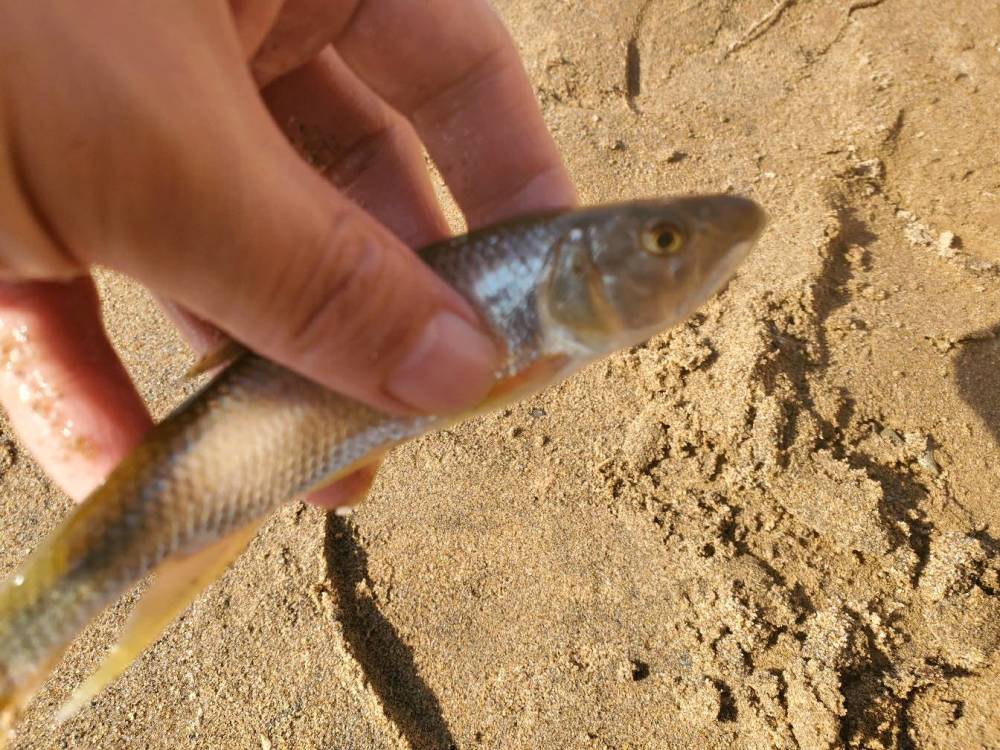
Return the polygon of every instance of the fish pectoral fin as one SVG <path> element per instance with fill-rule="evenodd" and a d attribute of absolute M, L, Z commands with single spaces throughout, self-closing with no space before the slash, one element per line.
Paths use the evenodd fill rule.
<path fill-rule="evenodd" d="M 262 523 L 261 519 L 238 529 L 227 536 L 192 553 L 166 560 L 156 570 L 154 578 L 133 610 L 118 639 L 97 670 L 77 688 L 56 715 L 56 723 L 62 723 L 74 715 L 112 681 L 126 670 L 129 666 L 198 595 L 221 575 L 252 539 Z"/>
<path fill-rule="evenodd" d="M 542 388 L 554 381 L 558 376 L 570 363 L 570 358 L 566 355 L 559 354 L 539 359 L 524 369 L 518 374 L 501 380 L 496 383 L 482 404 L 482 408 L 494 408 L 500 405 L 517 400 L 526 395 Z"/>
<path fill-rule="evenodd" d="M 225 365 L 245 353 L 247 349 L 237 341 L 227 338 L 217 346 L 201 355 L 185 374 L 185 379 L 193 379 L 220 366 Z"/>

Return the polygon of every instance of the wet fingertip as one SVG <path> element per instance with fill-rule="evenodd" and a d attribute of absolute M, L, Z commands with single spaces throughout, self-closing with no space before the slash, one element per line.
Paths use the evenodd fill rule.
<path fill-rule="evenodd" d="M 318 489 L 310 493 L 306 498 L 307 502 L 327 510 L 334 511 L 341 507 L 348 507 L 352 510 L 365 499 L 374 481 L 378 470 L 378 466 L 365 466 L 346 477 L 327 486 Z"/>

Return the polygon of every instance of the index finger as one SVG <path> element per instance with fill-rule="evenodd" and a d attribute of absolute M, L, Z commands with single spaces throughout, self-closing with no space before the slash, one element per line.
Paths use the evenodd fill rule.
<path fill-rule="evenodd" d="M 458 4 L 451 0 L 359 0 L 333 41 L 342 58 L 383 98 L 412 121 L 472 228 L 526 212 L 573 205 L 577 197 L 557 149 L 544 123 L 534 92 L 509 33 L 485 0 L 472 0 Z"/>

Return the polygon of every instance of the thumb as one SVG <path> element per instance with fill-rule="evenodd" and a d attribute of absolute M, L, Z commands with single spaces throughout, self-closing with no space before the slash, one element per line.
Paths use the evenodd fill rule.
<path fill-rule="evenodd" d="M 270 170 L 251 169 L 221 200 L 226 239 L 195 251 L 190 244 L 167 255 L 140 258 L 147 267 L 133 269 L 133 274 L 231 334 L 250 348 L 336 390 L 387 408 L 433 412 L 454 412 L 483 398 L 492 383 L 496 350 L 471 308 L 388 230 L 314 174 L 291 150 L 277 149 Z M 246 149 L 258 161 L 264 148 Z M 168 257 L 170 271 L 160 265 Z M 201 236 L 212 237 L 211 227 Z"/>
<path fill-rule="evenodd" d="M 432 272 L 390 232 L 338 192 L 295 153 L 268 114 L 243 61 L 235 35 L 225 44 L 214 38 L 176 48 L 156 36 L 165 25 L 146 23 L 129 13 L 130 33 L 115 38 L 122 55 L 84 56 L 91 69 L 129 58 L 135 65 L 100 72 L 110 88 L 97 100 L 86 90 L 56 82 L 36 104 L 62 116 L 17 118 L 20 123 L 42 123 L 13 134 L 24 190 L 66 252 L 82 264 L 99 263 L 122 271 L 226 331 L 250 348 L 322 384 L 384 408 L 433 412 L 452 412 L 482 399 L 492 383 L 496 349 L 467 303 Z M 212 24 L 190 22 L 176 36 L 196 40 Z M 40 69 L 50 64 L 41 54 L 30 59 Z M 64 153 L 73 157 L 55 161 L 50 155 Z M 190 19 L 177 17 L 170 28 Z"/>

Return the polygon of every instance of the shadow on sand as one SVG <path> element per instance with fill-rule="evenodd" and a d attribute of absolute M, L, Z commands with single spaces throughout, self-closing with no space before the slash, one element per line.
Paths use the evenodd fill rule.
<path fill-rule="evenodd" d="M 973 332 L 961 340 L 958 345 L 958 352 L 954 359 L 954 372 L 960 396 L 976 413 L 991 432 L 996 448 L 1000 449 L 1000 322 L 987 329 Z"/>
<path fill-rule="evenodd" d="M 413 748 L 420 750 L 447 750 L 456 746 L 436 697 L 419 673 L 412 652 L 380 610 L 368 590 L 367 557 L 354 532 L 353 524 L 329 512 L 327 516 L 324 549 L 328 579 L 335 592 L 348 648 L 359 663 L 388 716 Z"/>

